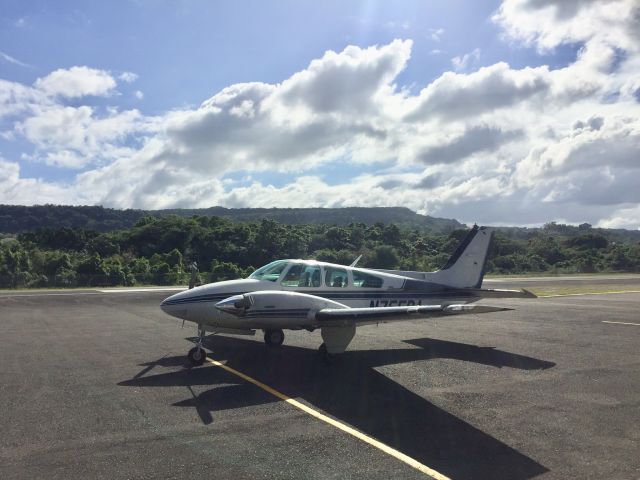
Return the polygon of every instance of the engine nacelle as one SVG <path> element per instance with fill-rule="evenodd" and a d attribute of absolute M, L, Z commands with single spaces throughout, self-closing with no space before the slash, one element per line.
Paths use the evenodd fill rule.
<path fill-rule="evenodd" d="M 251 316 L 255 318 L 266 317 L 275 318 L 280 315 L 284 316 L 299 315 L 310 319 L 319 310 L 326 308 L 340 309 L 349 307 L 343 304 L 317 296 L 298 292 L 280 291 L 258 291 L 234 296 L 216 303 L 215 307 L 224 312 L 240 317 Z"/>

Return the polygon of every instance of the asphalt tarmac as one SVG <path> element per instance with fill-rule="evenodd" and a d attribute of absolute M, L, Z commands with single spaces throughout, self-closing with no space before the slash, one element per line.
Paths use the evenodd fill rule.
<path fill-rule="evenodd" d="M 212 357 L 286 395 L 452 479 L 493 479 L 640 478 L 640 293 L 484 301 L 517 308 L 513 311 L 361 327 L 348 351 L 331 365 L 324 364 L 315 353 L 321 341 L 319 332 L 286 332 L 285 346 L 268 351 L 260 337 L 211 336 L 206 343 Z M 161 313 L 158 303 L 172 292 L 105 293 L 86 291 L 57 295 L 33 293 L 0 296 L 0 478 L 84 479 L 89 478 L 324 478 L 428 478 L 425 474 L 376 447 L 321 420 L 214 364 L 188 369 L 184 357 L 195 329 Z M 509 288 L 487 283 L 486 287 Z"/>

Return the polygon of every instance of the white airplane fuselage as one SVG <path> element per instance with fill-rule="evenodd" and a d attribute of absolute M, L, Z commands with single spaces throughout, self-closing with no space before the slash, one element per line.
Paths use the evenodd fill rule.
<path fill-rule="evenodd" d="M 288 291 L 308 294 L 334 301 L 352 308 L 367 307 L 382 307 L 439 304 L 466 303 L 478 300 L 477 296 L 471 295 L 465 289 L 452 289 L 441 285 L 376 270 L 362 269 L 306 260 L 282 260 L 288 263 L 276 279 L 269 280 L 250 278 L 212 283 L 178 293 L 166 299 L 161 305 L 162 310 L 172 316 L 204 326 L 234 329 L 263 329 L 267 328 L 294 329 L 306 328 L 307 324 L 306 319 L 292 311 L 279 314 L 274 311 L 273 315 L 264 316 L 259 319 L 244 318 L 216 309 L 215 304 L 229 297 L 259 291 Z M 287 285 L 284 279 L 295 264 L 317 269 L 320 273 L 320 286 Z M 344 281 L 345 286 L 327 286 L 327 274 L 330 269 L 333 273 L 337 270 L 346 274 Z M 359 274 L 375 278 L 380 285 L 372 288 L 357 286 L 358 280 L 354 278 L 354 271 L 357 278 Z"/>

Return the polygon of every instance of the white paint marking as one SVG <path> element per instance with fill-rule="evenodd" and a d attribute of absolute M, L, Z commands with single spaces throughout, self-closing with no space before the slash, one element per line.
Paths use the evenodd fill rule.
<path fill-rule="evenodd" d="M 582 293 L 564 294 L 542 295 L 538 295 L 538 298 L 546 298 L 563 297 L 576 296 L 599 295 L 621 294 L 630 293 L 640 293 L 640 290 L 627 290 L 625 291 L 621 291 L 599 292 L 590 292 Z"/>
<path fill-rule="evenodd" d="M 602 323 L 617 324 L 629 325 L 640 326 L 640 323 L 623 322 L 611 321 L 602 321 Z"/>
<path fill-rule="evenodd" d="M 107 293 L 138 293 L 172 291 L 179 291 L 186 290 L 187 287 L 162 287 L 160 288 L 152 288 L 108 289 L 96 289 L 92 291 L 68 292 L 52 292 L 16 293 L 4 293 L 0 292 L 0 298 L 5 297 L 31 297 L 54 296 L 72 296 L 95 295 L 99 295 Z"/>
<path fill-rule="evenodd" d="M 0 298 L 5 297 L 29 297 L 52 296 L 69 296 L 92 295 L 100 295 L 100 292 L 95 291 L 93 292 L 85 292 L 63 293 L 36 293 L 14 294 L 0 294 Z"/>
<path fill-rule="evenodd" d="M 110 289 L 99 289 L 98 292 L 105 293 L 128 293 L 151 292 L 174 291 L 179 291 L 186 290 L 188 287 L 168 287 L 156 288 L 151 287 L 147 288 L 132 288 Z"/>
<path fill-rule="evenodd" d="M 636 280 L 640 279 L 640 275 L 636 274 L 621 274 L 617 275 L 581 275 L 559 276 L 526 277 L 519 277 L 519 276 L 495 278 L 487 277 L 484 278 L 484 282 L 495 283 L 509 283 L 532 282 L 549 282 L 560 283 L 564 281 L 573 281 L 577 280 L 581 281 L 586 280 Z"/>

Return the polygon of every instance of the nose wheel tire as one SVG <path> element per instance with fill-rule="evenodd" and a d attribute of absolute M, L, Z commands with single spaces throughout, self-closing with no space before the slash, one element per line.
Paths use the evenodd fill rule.
<path fill-rule="evenodd" d="M 199 366 L 203 364 L 207 356 L 206 352 L 202 347 L 197 346 L 189 350 L 187 357 L 189 361 L 192 366 Z"/>
<path fill-rule="evenodd" d="M 273 330 L 265 330 L 264 334 L 264 338 L 265 344 L 269 347 L 278 347 L 282 345 L 284 340 L 284 331 L 277 329 Z"/>

